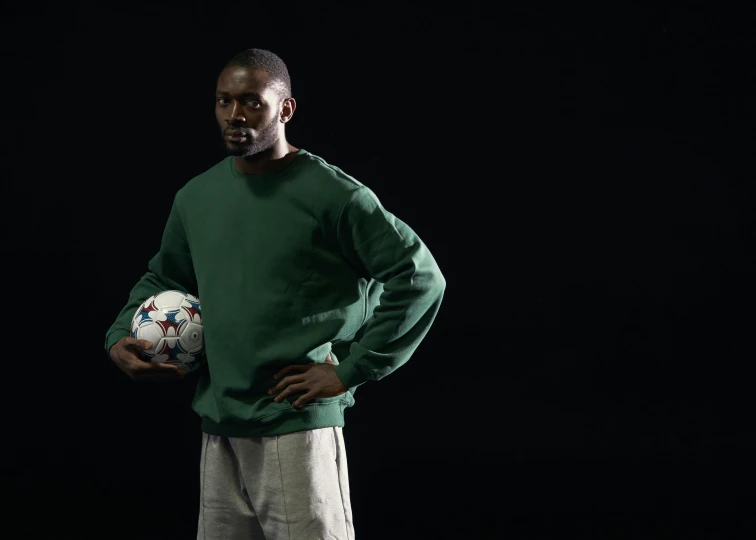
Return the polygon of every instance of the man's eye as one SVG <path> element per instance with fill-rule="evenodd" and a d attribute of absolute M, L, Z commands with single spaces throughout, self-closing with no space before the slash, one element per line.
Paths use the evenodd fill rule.
<path fill-rule="evenodd" d="M 251 104 L 255 107 L 260 106 L 260 102 L 259 102 L 255 100 L 249 100 L 245 103 Z M 218 101 L 222 103 L 227 99 L 225 98 L 219 98 Z"/>

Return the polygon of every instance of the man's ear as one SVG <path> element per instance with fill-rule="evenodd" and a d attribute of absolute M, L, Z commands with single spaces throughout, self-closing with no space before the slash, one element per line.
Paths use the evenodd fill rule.
<path fill-rule="evenodd" d="M 281 107 L 281 111 L 279 115 L 279 120 L 281 123 L 285 123 L 289 121 L 293 115 L 296 108 L 296 102 L 294 98 L 287 98 L 282 101 Z"/>

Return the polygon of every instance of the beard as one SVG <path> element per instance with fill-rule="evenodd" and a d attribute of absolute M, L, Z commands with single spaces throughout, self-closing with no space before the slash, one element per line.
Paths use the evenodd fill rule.
<path fill-rule="evenodd" d="M 276 121 L 271 121 L 269 125 L 259 131 L 255 137 L 249 136 L 243 141 L 236 142 L 230 141 L 222 134 L 226 151 L 230 155 L 244 157 L 253 157 L 266 151 L 272 148 L 279 141 L 278 125 Z"/>

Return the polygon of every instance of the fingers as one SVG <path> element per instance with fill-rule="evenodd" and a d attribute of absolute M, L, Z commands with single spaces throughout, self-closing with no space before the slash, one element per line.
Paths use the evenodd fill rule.
<path fill-rule="evenodd" d="M 153 344 L 151 341 L 147 340 L 138 339 L 128 336 L 123 339 L 123 344 L 128 347 L 131 346 L 139 348 L 139 349 L 148 350 L 152 348 Z"/>
<path fill-rule="evenodd" d="M 277 384 L 268 390 L 268 394 L 271 395 L 279 392 L 288 385 L 304 382 L 306 380 L 304 374 L 297 374 L 288 376 L 283 379 Z"/>
<path fill-rule="evenodd" d="M 117 342 L 118 346 L 111 347 L 112 352 L 110 356 L 113 361 L 128 377 L 134 381 L 161 382 L 168 382 L 181 380 L 186 372 L 178 366 L 171 363 L 150 361 L 142 356 L 141 351 L 152 349 L 153 343 L 149 340 L 142 340 L 127 336 Z"/>
<path fill-rule="evenodd" d="M 315 381 L 310 378 L 305 374 L 315 367 L 319 364 L 314 363 L 309 364 L 293 364 L 285 367 L 274 375 L 275 380 L 282 380 L 268 390 L 268 395 L 276 395 L 274 401 L 279 402 L 291 395 L 299 392 L 306 391 L 306 393 L 298 397 L 294 404 L 295 408 L 299 408 L 317 396 L 317 392 L 313 388 Z M 324 362 L 328 364 L 335 365 L 329 352 Z M 299 370 L 299 374 L 283 377 L 288 373 Z"/>
<path fill-rule="evenodd" d="M 130 354 L 129 358 L 132 364 L 132 369 L 136 371 L 142 371 L 149 372 L 147 371 L 161 372 L 179 370 L 180 368 L 173 363 L 152 361 L 137 354 Z"/>
<path fill-rule="evenodd" d="M 151 370 L 157 372 L 171 371 L 180 372 L 178 371 L 184 372 L 178 366 L 174 364 L 153 362 L 148 362 L 148 370 Z"/>
<path fill-rule="evenodd" d="M 284 399 L 290 395 L 294 393 L 300 392 L 306 389 L 304 384 L 300 383 L 301 384 L 294 384 L 290 385 L 284 389 L 281 393 L 277 395 L 274 399 L 275 402 L 280 402 Z"/>
<path fill-rule="evenodd" d="M 316 397 L 316 393 L 311 390 L 304 394 L 294 401 L 293 406 L 298 409 L 315 397 Z"/>
<path fill-rule="evenodd" d="M 306 381 L 304 375 L 288 376 L 275 386 L 267 391 L 269 395 L 278 394 L 274 400 L 274 401 L 279 402 L 284 398 L 292 393 L 306 389 Z"/>
<path fill-rule="evenodd" d="M 154 381 L 179 380 L 185 375 L 185 371 L 175 364 L 164 362 L 145 361 L 137 355 L 131 355 L 129 370 L 132 374 L 132 380 Z"/>
<path fill-rule="evenodd" d="M 171 363 L 150 361 L 146 355 L 142 355 L 140 351 L 152 349 L 153 343 L 148 340 L 140 340 L 133 338 L 128 338 L 127 345 L 132 345 L 140 350 L 135 352 L 134 349 L 127 349 L 127 356 L 132 365 L 132 369 L 146 372 L 150 370 L 155 370 L 155 372 L 164 372 L 167 370 L 173 371 L 179 368 Z"/>
<path fill-rule="evenodd" d="M 299 370 L 297 371 L 303 372 L 311 368 L 313 366 L 309 364 L 293 364 L 284 368 L 274 375 L 274 379 L 278 379 L 285 375 L 285 374 L 290 372 L 294 370 Z"/>

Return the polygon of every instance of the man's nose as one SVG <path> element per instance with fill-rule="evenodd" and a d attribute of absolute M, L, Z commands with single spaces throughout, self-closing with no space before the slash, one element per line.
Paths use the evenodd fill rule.
<path fill-rule="evenodd" d="M 226 119 L 227 122 L 231 122 L 234 120 L 239 120 L 243 122 L 245 119 L 241 115 L 239 111 L 238 116 L 237 118 L 237 103 L 234 102 L 231 107 L 229 116 Z"/>

